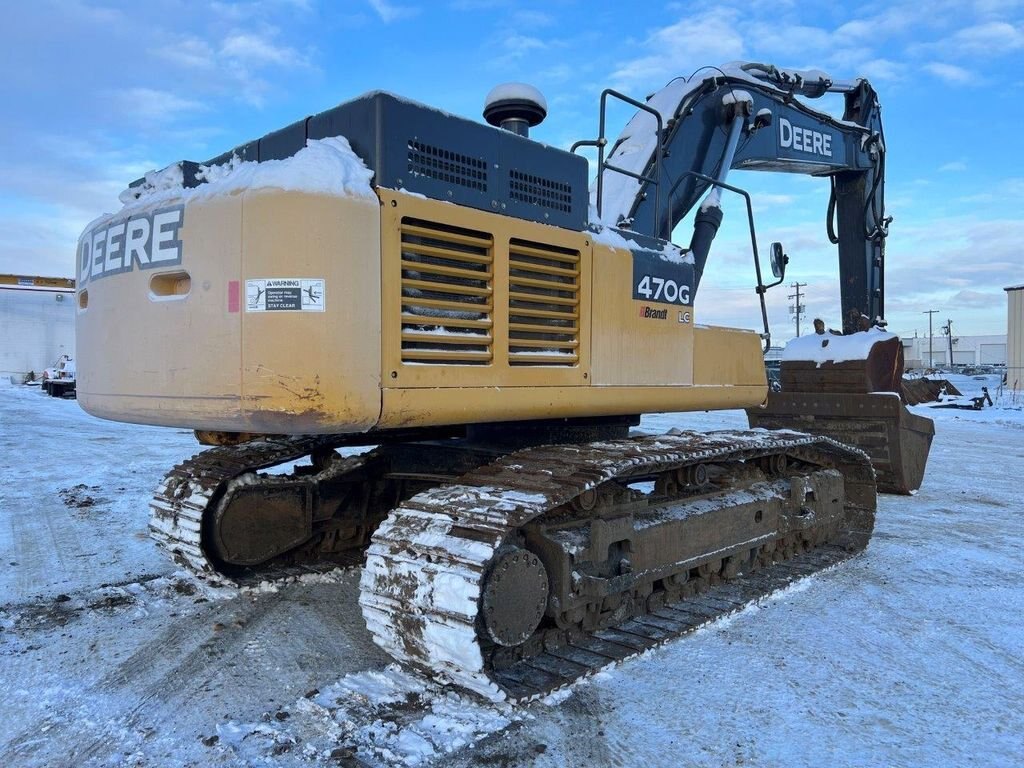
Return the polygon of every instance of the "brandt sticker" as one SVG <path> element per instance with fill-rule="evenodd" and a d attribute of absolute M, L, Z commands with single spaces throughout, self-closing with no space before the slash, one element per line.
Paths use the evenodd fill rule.
<path fill-rule="evenodd" d="M 325 279 L 289 278 L 277 278 L 275 279 L 251 279 L 246 281 L 246 312 L 281 311 L 323 312 L 325 307 Z"/>

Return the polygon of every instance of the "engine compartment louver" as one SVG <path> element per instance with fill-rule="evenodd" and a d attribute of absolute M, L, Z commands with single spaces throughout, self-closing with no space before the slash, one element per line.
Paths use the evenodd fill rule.
<path fill-rule="evenodd" d="M 562 181 L 558 181 L 533 174 L 528 174 L 512 168 L 509 173 L 509 192 L 511 199 L 522 202 L 566 213 L 572 213 L 573 192 L 571 184 Z"/>
<path fill-rule="evenodd" d="M 419 175 L 483 192 L 487 192 L 488 182 L 487 169 L 489 164 L 483 158 L 474 157 L 416 140 L 411 138 L 408 142 L 408 173 Z"/>
<path fill-rule="evenodd" d="M 493 238 L 487 233 L 403 217 L 401 231 L 401 358 L 405 363 L 487 365 L 493 360 Z"/>
<path fill-rule="evenodd" d="M 509 299 L 508 303 L 509 337 L 509 366 L 547 365 L 574 366 L 579 360 L 580 318 L 580 252 L 573 250 L 524 240 L 512 239 L 509 250 Z"/>

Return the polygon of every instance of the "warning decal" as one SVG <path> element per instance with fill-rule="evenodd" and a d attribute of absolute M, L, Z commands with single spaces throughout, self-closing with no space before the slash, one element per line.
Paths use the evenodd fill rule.
<path fill-rule="evenodd" d="M 274 279 L 251 279 L 246 281 L 246 312 L 281 311 L 323 312 L 325 307 L 325 279 L 291 278 L 276 278 Z"/>

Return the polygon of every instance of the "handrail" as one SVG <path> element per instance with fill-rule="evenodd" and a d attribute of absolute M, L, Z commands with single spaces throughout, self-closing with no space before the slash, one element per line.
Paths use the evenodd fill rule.
<path fill-rule="evenodd" d="M 661 114 L 649 105 L 631 98 L 613 89 L 608 88 L 602 91 L 600 102 L 599 135 L 597 139 L 589 140 L 579 140 L 572 145 L 570 152 L 575 153 L 578 148 L 585 146 L 592 146 L 598 148 L 598 160 L 596 206 L 598 217 L 602 217 L 603 197 L 603 174 L 606 169 L 655 185 L 655 203 L 654 207 L 655 223 L 653 231 L 657 232 L 660 219 L 661 201 L 660 193 L 663 159 L 662 141 L 663 123 Z M 640 174 L 618 167 L 607 162 L 604 154 L 608 141 L 605 134 L 606 123 L 607 102 L 609 95 L 653 115 L 656 121 L 656 136 L 654 170 L 654 176 Z"/>
<path fill-rule="evenodd" d="M 771 336 L 765 298 L 765 294 L 768 289 L 779 284 L 781 280 L 769 285 L 763 284 L 762 273 L 759 258 L 751 199 L 749 193 L 743 189 L 695 171 L 686 171 L 678 178 L 670 191 L 670 196 L 686 176 L 692 176 L 707 182 L 712 185 L 731 191 L 740 195 L 744 198 L 747 211 L 748 225 L 751 241 L 757 285 L 755 291 L 759 296 L 764 333 L 760 335 L 765 343 L 764 353 L 770 348 Z"/>

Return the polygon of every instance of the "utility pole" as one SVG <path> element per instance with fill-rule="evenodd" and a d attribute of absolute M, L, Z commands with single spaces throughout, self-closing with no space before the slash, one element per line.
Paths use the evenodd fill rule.
<path fill-rule="evenodd" d="M 941 328 L 942 333 L 948 337 L 949 363 L 951 370 L 953 365 L 953 345 L 956 340 L 953 338 L 952 329 L 952 323 L 951 319 L 947 319 L 947 324 Z"/>
<path fill-rule="evenodd" d="M 930 310 L 922 312 L 929 315 L 929 368 L 934 368 L 933 347 L 933 340 L 932 317 L 939 310 Z"/>
<path fill-rule="evenodd" d="M 801 314 L 806 310 L 806 306 L 800 303 L 801 295 L 800 289 L 806 286 L 806 283 L 795 282 L 789 286 L 795 289 L 795 293 L 788 296 L 791 300 L 795 298 L 795 304 L 790 306 L 790 312 L 795 315 L 796 332 L 796 336 L 800 338 L 800 322 Z"/>

